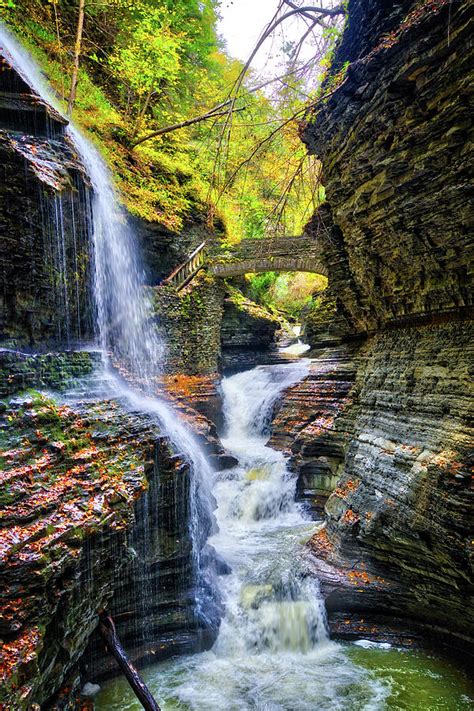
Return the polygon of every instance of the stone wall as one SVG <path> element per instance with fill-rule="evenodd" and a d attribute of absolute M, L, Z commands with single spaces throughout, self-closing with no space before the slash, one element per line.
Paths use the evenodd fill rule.
<path fill-rule="evenodd" d="M 213 373 L 217 371 L 220 354 L 220 332 L 223 312 L 224 286 L 221 280 L 216 280 L 202 270 L 190 284 L 178 292 L 173 286 L 159 286 L 153 290 L 155 308 L 158 327 L 164 341 L 166 350 L 166 371 L 172 373 L 184 373 L 192 375 Z"/>
<path fill-rule="evenodd" d="M 221 332 L 221 367 L 225 370 L 231 370 L 246 367 L 253 367 L 260 361 L 267 362 L 276 356 L 276 336 L 281 326 L 277 317 L 271 315 L 269 311 L 243 296 L 241 292 L 234 287 L 229 287 L 224 303 L 224 308 Z"/>
<path fill-rule="evenodd" d="M 217 373 L 219 369 L 237 367 L 243 364 L 253 366 L 260 356 L 269 357 L 276 349 L 276 334 L 280 328 L 280 321 L 265 309 L 243 296 L 237 288 L 203 270 L 190 283 L 179 292 L 172 286 L 158 286 L 153 291 L 157 323 L 166 347 L 166 372 L 172 374 L 180 373 L 188 375 L 209 375 Z"/>

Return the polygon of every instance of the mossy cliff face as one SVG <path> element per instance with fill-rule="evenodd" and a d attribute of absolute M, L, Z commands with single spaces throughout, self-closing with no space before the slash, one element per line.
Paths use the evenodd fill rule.
<path fill-rule="evenodd" d="M 221 332 L 221 346 L 222 350 L 221 363 L 222 368 L 231 370 L 246 367 L 252 367 L 262 359 L 265 362 L 276 357 L 276 336 L 281 326 L 280 320 L 268 311 L 249 299 L 245 298 L 238 288 L 229 286 L 224 303 L 224 311 Z"/>
<path fill-rule="evenodd" d="M 473 401 L 469 378 L 472 336 L 469 226 L 472 222 L 467 183 L 472 146 L 469 88 L 472 53 L 472 7 L 466 2 L 376 3 L 370 0 L 349 0 L 349 23 L 335 58 L 334 71 L 352 62 L 329 99 L 317 107 L 304 132 L 304 141 L 322 160 L 328 202 L 310 226 L 328 266 L 329 298 L 334 299 L 337 326 L 346 323 L 346 336 L 359 337 L 349 346 L 338 346 L 313 365 L 323 378 L 325 365 L 346 347 L 346 370 L 352 371 L 352 385 L 336 388 L 323 403 L 317 376 L 290 392 L 277 415 L 275 438 L 281 440 L 279 419 L 291 418 L 291 398 L 301 398 L 310 406 L 292 419 L 297 436 L 292 457 L 304 485 L 306 466 L 319 477 L 324 458 L 330 473 L 338 472 L 338 484 L 326 503 L 326 527 L 313 539 L 333 630 L 345 635 L 366 633 L 367 620 L 410 620 L 410 626 L 462 646 L 474 638 L 470 599 L 471 586 L 468 479 Z M 327 339 L 327 319 L 323 322 L 323 341 Z"/>
<path fill-rule="evenodd" d="M 97 611 L 107 603 L 113 592 L 114 567 L 122 569 L 127 563 L 126 530 L 133 522 L 133 502 L 146 488 L 144 465 L 153 439 L 142 430 L 136 437 L 133 448 L 126 439 L 127 415 L 121 423 L 112 402 L 89 404 L 76 408 L 67 406 L 38 392 L 32 391 L 3 402 L 2 417 L 3 504 L 2 517 L 2 578 L 5 582 L 2 625 L 4 673 L 3 701 L 11 709 L 29 709 L 32 703 L 43 703 L 56 692 L 68 671 L 77 663 L 96 624 Z"/>
<path fill-rule="evenodd" d="M 83 352 L 77 351 L 55 352 L 44 354 L 26 354 L 6 349 L 0 351 L 0 399 L 30 388 L 46 388 L 58 391 L 63 391 L 75 385 L 77 381 L 92 374 L 95 368 L 101 361 L 101 355 L 97 352 Z"/>
<path fill-rule="evenodd" d="M 0 342 L 9 345 L 37 347 L 55 343 L 67 344 L 91 336 L 90 263 L 89 227 L 90 197 L 84 170 L 72 146 L 64 134 L 65 120 L 32 92 L 0 53 L 0 161 L 1 165 L 0 206 L 0 234 L 2 240 L 0 310 Z"/>
<path fill-rule="evenodd" d="M 224 286 L 221 280 L 217 280 L 202 271 L 193 280 L 190 284 L 178 292 L 172 285 L 168 286 L 162 285 L 153 290 L 155 309 L 157 317 L 157 324 L 166 345 L 166 371 L 172 373 L 184 373 L 191 375 L 216 373 L 220 354 L 220 333 L 223 311 Z"/>
<path fill-rule="evenodd" d="M 5 399 L 1 406 L 2 448 L 2 512 L 1 563 L 3 584 L 0 629 L 3 644 L 2 659 L 3 678 L 1 702 L 9 708 L 20 710 L 50 702 L 65 680 L 81 672 L 84 682 L 113 668 L 100 642 L 92 642 L 85 657 L 84 652 L 98 621 L 98 612 L 106 606 L 117 618 L 117 628 L 132 659 L 141 660 L 199 648 L 213 640 L 211 631 L 203 628 L 194 617 L 192 545 L 189 530 L 189 505 L 190 473 L 188 465 L 170 449 L 151 417 L 128 412 L 120 402 L 109 399 L 90 400 L 95 380 L 83 386 L 89 399 L 68 399 L 68 404 L 34 390 Z"/>
<path fill-rule="evenodd" d="M 280 321 L 266 310 L 244 296 L 237 288 L 203 270 L 185 287 L 179 292 L 171 285 L 160 285 L 153 290 L 157 324 L 166 345 L 166 373 L 177 373 L 194 376 L 215 374 L 220 367 L 230 367 L 244 363 L 254 364 L 259 353 L 266 354 L 275 349 L 275 335 L 280 327 Z"/>

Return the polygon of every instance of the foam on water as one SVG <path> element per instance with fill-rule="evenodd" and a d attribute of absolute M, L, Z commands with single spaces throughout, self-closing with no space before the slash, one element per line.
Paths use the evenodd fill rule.
<path fill-rule="evenodd" d="M 219 527 L 210 541 L 231 567 L 231 573 L 220 578 L 225 613 L 215 645 L 209 652 L 168 662 L 146 672 L 147 681 L 165 709 L 184 708 L 202 711 L 283 710 L 346 709 L 348 700 L 363 699 L 363 704 L 356 707 L 367 711 L 381 708 L 389 687 L 380 683 L 348 661 L 341 646 L 329 640 L 324 607 L 317 582 L 306 567 L 303 541 L 308 539 L 315 527 L 294 500 L 295 480 L 288 471 L 284 455 L 268 447 L 268 425 L 274 405 L 282 391 L 299 381 L 308 371 L 309 360 L 289 364 L 259 367 L 224 379 L 222 385 L 227 426 L 223 441 L 226 447 L 240 461 L 237 467 L 217 475 L 213 491 L 217 501 L 216 515 Z M 114 685 L 108 685 L 99 697 L 99 709 L 140 708 L 131 701 L 129 707 L 115 695 Z"/>

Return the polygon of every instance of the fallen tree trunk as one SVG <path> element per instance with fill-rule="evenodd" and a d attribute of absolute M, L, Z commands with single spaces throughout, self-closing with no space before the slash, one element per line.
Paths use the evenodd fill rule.
<path fill-rule="evenodd" d="M 129 661 L 117 635 L 116 629 L 113 621 L 110 615 L 106 611 L 100 612 L 99 632 L 106 644 L 108 651 L 112 654 L 140 702 L 146 711 L 161 711 L 159 706 L 152 696 L 149 690 L 143 681 L 134 665 Z"/>

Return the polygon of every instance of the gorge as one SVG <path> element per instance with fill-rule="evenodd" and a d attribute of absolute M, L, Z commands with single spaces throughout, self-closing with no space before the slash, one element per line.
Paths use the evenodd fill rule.
<path fill-rule="evenodd" d="M 472 589 L 472 204 L 469 184 L 472 153 L 472 8 L 468 2 L 348 0 L 346 24 L 318 99 L 299 126 L 302 141 L 321 160 L 325 196 L 295 247 L 290 238 L 228 244 L 200 215 L 190 229 L 191 244 L 170 249 L 157 226 L 127 216 L 100 151 L 68 120 L 33 60 L 5 26 L 0 28 L 0 111 L 2 275 L 1 367 L 2 471 L 2 709 L 139 709 L 97 633 L 98 614 L 105 609 L 113 616 L 122 643 L 164 709 L 469 709 L 474 693 L 465 671 L 473 642 Z M 303 336 L 311 349 L 296 358 L 275 342 L 282 319 L 240 293 L 242 274 L 273 270 L 325 274 L 329 285 L 303 310 Z M 205 230 L 207 259 L 183 289 L 161 281 L 200 241 Z"/>

